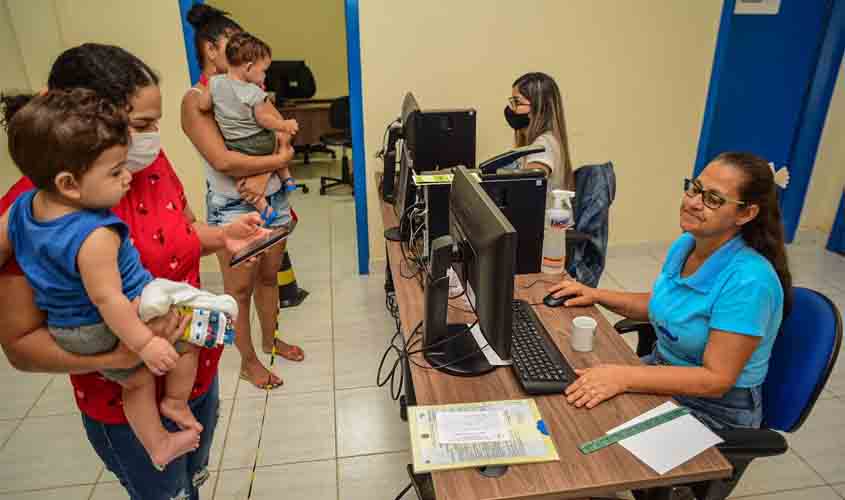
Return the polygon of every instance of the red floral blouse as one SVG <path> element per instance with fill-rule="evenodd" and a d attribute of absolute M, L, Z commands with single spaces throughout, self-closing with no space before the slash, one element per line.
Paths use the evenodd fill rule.
<path fill-rule="evenodd" d="M 163 150 L 154 162 L 143 170 L 134 174 L 129 192 L 112 211 L 130 227 L 130 236 L 140 255 L 143 264 L 154 277 L 186 282 L 196 287 L 200 287 L 199 264 L 201 253 L 200 242 L 190 222 L 185 218 L 184 211 L 187 203 L 183 188 Z M 96 372 L 87 374 L 70 376 L 78 406 L 83 413 L 96 420 L 108 424 L 121 424 L 127 422 L 122 408 L 121 387 L 116 383 L 107 380 Z M 191 397 L 195 398 L 205 393 L 215 377 L 223 346 L 213 349 L 200 350 L 199 365 Z M 0 200 L 0 214 L 4 213 L 19 195 L 33 188 L 33 184 L 26 178 L 21 178 Z M 23 274 L 13 258 L 0 270 L 1 274 Z M 164 378 L 159 377 L 157 381 L 158 393 L 161 398 Z"/>

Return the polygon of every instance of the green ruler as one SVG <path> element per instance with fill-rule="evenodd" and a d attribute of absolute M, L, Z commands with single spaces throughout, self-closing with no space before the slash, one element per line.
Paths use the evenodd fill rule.
<path fill-rule="evenodd" d="M 679 407 L 620 430 L 587 442 L 579 446 L 579 450 L 584 454 L 589 454 L 622 440 L 653 428 L 659 425 L 663 424 L 690 413 L 689 409 L 683 407 Z"/>

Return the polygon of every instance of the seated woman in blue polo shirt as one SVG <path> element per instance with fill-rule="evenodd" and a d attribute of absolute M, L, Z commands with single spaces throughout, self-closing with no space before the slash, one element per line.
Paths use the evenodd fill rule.
<path fill-rule="evenodd" d="M 714 429 L 759 427 L 762 419 L 762 384 L 766 376 L 771 350 L 785 311 L 789 311 L 791 278 L 788 268 L 774 173 L 764 159 L 748 153 L 723 153 L 714 159 L 694 181 L 687 180 L 680 210 L 680 225 L 683 233 L 670 248 L 662 269 L 650 293 L 633 293 L 591 288 L 567 279 L 551 289 L 559 297 L 567 297 L 567 307 L 600 304 L 617 313 L 636 320 L 649 320 L 655 328 L 658 342 L 653 353 L 642 360 L 649 366 L 601 365 L 576 372 L 580 376 L 566 391 L 568 401 L 576 406 L 592 407 L 624 391 L 672 395 L 706 424 Z"/>

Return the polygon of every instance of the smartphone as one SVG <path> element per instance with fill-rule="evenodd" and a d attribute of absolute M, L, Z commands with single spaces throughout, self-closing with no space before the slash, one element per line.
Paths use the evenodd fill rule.
<path fill-rule="evenodd" d="M 236 267 L 254 256 L 259 255 L 279 243 L 286 240 L 290 233 L 290 227 L 286 225 L 275 229 L 262 238 L 256 240 L 251 243 L 236 253 L 232 258 L 230 262 L 230 267 Z"/>

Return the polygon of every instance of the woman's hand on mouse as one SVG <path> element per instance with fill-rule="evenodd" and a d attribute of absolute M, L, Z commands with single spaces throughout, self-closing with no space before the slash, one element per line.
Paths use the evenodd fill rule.
<path fill-rule="evenodd" d="M 568 297 L 563 304 L 565 307 L 578 306 L 590 306 L 598 302 L 597 290 L 582 284 L 570 278 L 564 278 L 561 282 L 549 288 L 549 291 L 555 298 Z"/>

